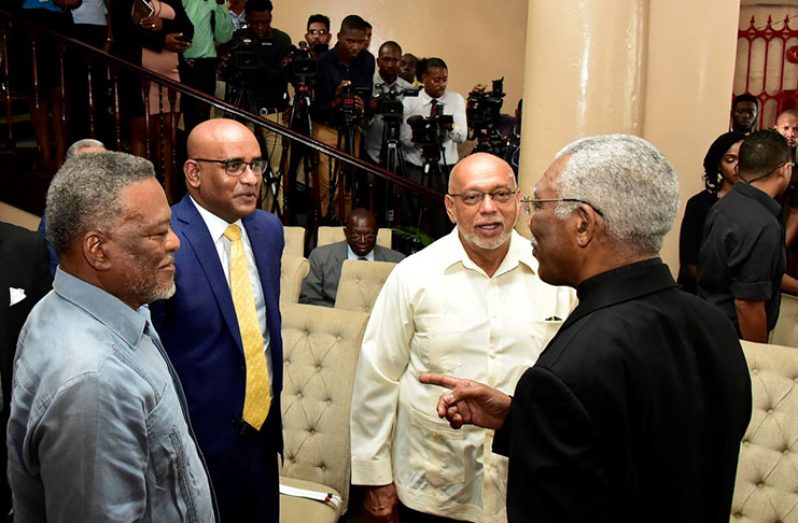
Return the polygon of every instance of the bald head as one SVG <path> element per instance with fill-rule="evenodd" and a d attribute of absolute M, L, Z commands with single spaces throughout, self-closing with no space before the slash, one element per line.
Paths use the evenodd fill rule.
<path fill-rule="evenodd" d="M 183 166 L 188 192 L 200 206 L 230 223 L 255 212 L 260 193 L 262 178 L 262 169 L 252 169 L 252 161 L 262 159 L 260 147 L 254 134 L 244 124 L 228 119 L 211 119 L 200 124 L 191 131 L 187 143 L 188 159 Z M 229 166 L 246 164 L 243 169 L 225 168 L 225 162 Z"/>
<path fill-rule="evenodd" d="M 461 192 L 464 184 L 473 179 L 477 179 L 497 175 L 506 179 L 506 183 L 515 190 L 516 184 L 515 177 L 511 167 L 506 161 L 494 155 L 482 152 L 478 152 L 468 156 L 456 164 L 450 174 L 448 189 L 448 193 L 456 193 Z"/>
<path fill-rule="evenodd" d="M 365 256 L 374 249 L 378 230 L 376 223 L 376 219 L 373 213 L 367 209 L 363 208 L 356 208 L 351 211 L 346 220 L 346 225 L 344 230 L 346 237 L 346 241 L 354 253 L 358 256 Z"/>

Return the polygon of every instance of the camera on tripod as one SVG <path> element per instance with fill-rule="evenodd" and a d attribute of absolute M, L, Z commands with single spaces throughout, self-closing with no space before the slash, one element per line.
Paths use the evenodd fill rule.
<path fill-rule="evenodd" d="M 252 88 L 257 87 L 258 83 L 258 79 L 263 69 L 261 55 L 263 47 L 269 47 L 274 44 L 269 41 L 245 36 L 233 42 L 227 50 L 230 56 L 221 72 L 224 80 L 238 86 Z"/>
<path fill-rule="evenodd" d="M 412 133 L 412 141 L 417 145 L 424 147 L 434 146 L 439 149 L 445 140 L 447 131 L 452 129 L 454 121 L 452 115 L 446 115 L 442 114 L 442 103 L 437 115 L 426 117 L 419 115 L 415 115 L 408 118 L 407 122 L 411 129 Z"/>
<path fill-rule="evenodd" d="M 296 89 L 307 86 L 313 87 L 317 70 L 316 62 L 312 57 L 306 43 L 300 41 L 300 47 L 292 46 L 290 51 L 284 60 L 284 68 L 290 82 Z"/>
<path fill-rule="evenodd" d="M 340 95 L 341 102 L 338 108 L 340 114 L 344 125 L 349 126 L 354 125 L 360 115 L 355 103 L 355 98 L 359 96 L 360 98 L 368 97 L 371 93 L 371 88 L 367 87 L 356 87 L 352 84 L 348 83 L 341 88 Z"/>
<path fill-rule="evenodd" d="M 475 91 L 471 91 L 467 99 L 467 118 L 469 126 L 475 134 L 481 131 L 495 128 L 499 123 L 501 116 L 501 109 L 506 93 L 503 92 L 503 78 L 492 81 L 492 88 L 490 92 Z"/>
<path fill-rule="evenodd" d="M 399 88 L 396 84 L 389 86 L 383 83 L 379 83 L 375 85 L 375 98 L 379 101 L 375 113 L 383 115 L 383 120 L 395 119 L 400 121 L 403 114 L 403 106 L 402 99 L 407 96 L 412 97 L 418 96 L 421 87 L 409 88 Z"/>
<path fill-rule="evenodd" d="M 505 94 L 503 90 L 503 78 L 492 81 L 492 89 L 488 92 L 475 90 L 470 92 L 467 101 L 466 113 L 469 129 L 469 139 L 478 141 L 472 152 L 486 152 L 502 157 L 507 149 L 507 141 L 498 130 L 501 117 L 501 109 Z"/>

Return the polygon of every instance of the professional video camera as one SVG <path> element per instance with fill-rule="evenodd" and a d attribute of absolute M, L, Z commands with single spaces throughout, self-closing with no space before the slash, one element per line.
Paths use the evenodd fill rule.
<path fill-rule="evenodd" d="M 454 123 L 453 116 L 443 114 L 443 104 L 439 104 L 437 115 L 426 117 L 419 115 L 415 115 L 407 118 L 407 123 L 410 127 L 412 132 L 412 141 L 417 145 L 421 146 L 423 156 L 425 163 L 436 164 L 440 159 L 442 145 L 446 138 L 447 131 L 452 129 Z"/>
<path fill-rule="evenodd" d="M 471 91 L 468 96 L 466 112 L 469 129 L 469 139 L 477 139 L 477 144 L 472 152 L 486 152 L 502 157 L 507 147 L 507 141 L 498 130 L 498 126 L 501 119 L 501 109 L 505 94 L 503 90 L 503 78 L 500 79 L 492 81 L 492 88 L 490 92 L 478 91 Z"/>
<path fill-rule="evenodd" d="M 399 88 L 396 84 L 389 86 L 383 83 L 379 83 L 375 85 L 375 98 L 379 101 L 375 113 L 382 114 L 386 121 L 390 118 L 397 118 L 401 120 L 403 112 L 403 107 L 402 98 L 407 97 L 417 97 L 420 91 L 421 87 L 407 88 Z"/>
<path fill-rule="evenodd" d="M 338 108 L 339 112 L 342 117 L 343 124 L 347 127 L 353 126 L 359 116 L 355 103 L 355 99 L 358 95 L 362 98 L 370 95 L 372 90 L 368 87 L 355 87 L 352 83 L 344 85 L 340 93 L 341 103 Z"/>
<path fill-rule="evenodd" d="M 306 42 L 300 40 L 299 47 L 292 46 L 290 51 L 284 60 L 284 68 L 292 85 L 297 89 L 302 86 L 313 86 L 317 70 L 316 62 L 312 57 Z"/>
<path fill-rule="evenodd" d="M 242 87 L 256 87 L 261 66 L 260 49 L 261 45 L 271 45 L 271 43 L 250 36 L 246 36 L 232 42 L 227 49 L 229 56 L 224 65 L 221 71 L 222 78 L 226 81 Z"/>

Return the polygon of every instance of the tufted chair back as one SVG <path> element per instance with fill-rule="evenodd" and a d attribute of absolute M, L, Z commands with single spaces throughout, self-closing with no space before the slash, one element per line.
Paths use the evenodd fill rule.
<path fill-rule="evenodd" d="M 337 242 L 343 241 L 346 239 L 344 231 L 344 227 L 321 226 L 318 228 L 317 239 L 317 246 L 321 246 Z M 376 243 L 381 246 L 387 248 L 392 248 L 392 229 L 388 228 L 378 228 Z"/>
<path fill-rule="evenodd" d="M 321 492 L 337 492 L 343 498 L 334 520 L 345 511 L 349 493 L 351 459 L 349 433 L 350 404 L 354 377 L 362 339 L 368 317 L 366 313 L 299 304 L 282 304 L 282 328 L 284 359 L 284 385 L 281 398 L 285 447 L 281 483 L 287 484 L 289 478 L 304 481 L 303 487 L 308 488 L 309 481 Z M 298 514 L 302 522 L 321 521 L 323 516 L 312 513 L 328 506 L 318 502 L 297 498 L 281 499 L 281 507 L 286 513 L 285 521 L 290 521 L 289 514 Z"/>
<path fill-rule="evenodd" d="M 752 419 L 742 442 L 730 522 L 798 522 L 798 423 L 798 351 L 794 348 L 741 341 L 751 375 L 753 399 Z"/>
<path fill-rule="evenodd" d="M 384 283 L 396 264 L 391 262 L 349 260 L 345 260 L 343 264 L 336 297 L 335 308 L 360 311 L 369 313 Z"/>
<path fill-rule="evenodd" d="M 284 226 L 284 233 L 285 245 L 283 255 L 290 255 L 302 257 L 305 253 L 305 241 L 306 231 L 304 227 L 298 226 Z"/>
<path fill-rule="evenodd" d="M 301 256 L 296 256 L 288 254 L 284 254 L 281 259 L 280 292 L 280 303 L 297 303 L 301 292 L 301 287 L 304 279 L 307 275 L 309 271 L 309 261 L 305 258 Z"/>
<path fill-rule="evenodd" d="M 798 347 L 798 297 L 782 293 L 781 298 L 780 312 L 778 321 L 770 336 L 770 343 L 792 347 Z"/>

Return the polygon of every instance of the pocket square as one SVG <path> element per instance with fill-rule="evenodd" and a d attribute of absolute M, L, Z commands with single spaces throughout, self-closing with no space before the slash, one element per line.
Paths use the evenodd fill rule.
<path fill-rule="evenodd" d="M 22 301 L 26 298 L 26 294 L 24 289 L 11 287 L 9 288 L 10 302 L 10 307 Z"/>

